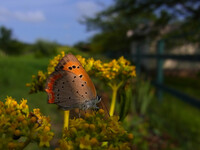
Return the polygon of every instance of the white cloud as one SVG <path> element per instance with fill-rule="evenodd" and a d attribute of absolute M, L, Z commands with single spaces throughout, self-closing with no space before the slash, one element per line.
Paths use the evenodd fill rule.
<path fill-rule="evenodd" d="M 1 8 L 0 6 L 0 21 L 6 21 L 8 17 L 10 17 L 11 14 L 10 13 L 6 8 Z"/>
<path fill-rule="evenodd" d="M 82 17 L 83 16 L 90 16 L 90 17 L 94 15 L 96 14 L 94 13 L 96 13 L 100 10 L 100 6 L 99 5 L 92 1 L 81 1 L 76 4 L 78 10 Z"/>
<path fill-rule="evenodd" d="M 45 20 L 45 18 L 44 14 L 40 11 L 36 11 L 34 12 L 14 12 L 14 14 L 13 14 L 16 19 L 27 22 L 40 22 Z"/>
<path fill-rule="evenodd" d="M 25 22 L 41 22 L 45 20 L 45 18 L 44 14 L 40 11 L 29 11 L 25 12 L 19 11 L 13 11 L 13 12 L 5 8 L 0 7 L 0 21 L 8 21 L 14 19 Z"/>

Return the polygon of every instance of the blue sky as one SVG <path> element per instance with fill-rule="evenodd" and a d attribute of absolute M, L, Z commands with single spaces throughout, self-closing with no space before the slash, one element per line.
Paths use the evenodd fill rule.
<path fill-rule="evenodd" d="M 56 41 L 62 44 L 71 45 L 79 41 L 84 41 L 91 37 L 95 32 L 86 32 L 86 26 L 79 23 L 79 20 L 85 16 L 94 16 L 96 12 L 106 8 L 108 6 L 114 1 L 110 0 L 0 0 L 0 26 L 4 25 L 8 28 L 12 29 L 14 38 L 18 39 L 25 42 L 32 43 L 36 41 L 36 40 L 40 38 L 52 41 Z"/>

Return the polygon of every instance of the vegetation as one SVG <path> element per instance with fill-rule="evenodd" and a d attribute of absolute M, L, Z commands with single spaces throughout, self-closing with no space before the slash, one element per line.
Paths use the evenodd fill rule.
<path fill-rule="evenodd" d="M 48 57 L 53 56 L 57 54 L 57 50 L 58 44 L 54 42 L 50 42 L 43 40 L 37 40 L 33 46 L 32 49 L 33 53 L 34 51 L 35 57 Z"/>
<path fill-rule="evenodd" d="M 12 35 L 12 31 L 11 29 L 7 29 L 7 28 L 3 26 L 1 27 L 0 28 L 0 50 L 4 52 L 6 54 L 12 55 L 21 54 L 23 53 L 26 47 L 28 47 L 28 44 L 23 43 L 15 39 L 13 39 Z"/>
<path fill-rule="evenodd" d="M 152 149 L 182 149 L 199 149 L 199 135 L 198 131 L 200 123 L 199 117 L 200 111 L 187 104 L 168 95 L 164 95 L 163 103 L 159 103 L 155 98 L 151 99 L 150 103 L 148 106 L 144 115 L 138 115 L 135 111 L 132 103 L 128 112 L 128 116 L 124 118 L 123 125 L 126 129 L 134 135 L 134 148 L 143 150 Z M 37 59 L 32 55 L 27 55 L 26 57 L 22 56 L 5 56 L 0 58 L 0 68 L 1 66 L 0 75 L 0 99 L 2 100 L 8 95 L 20 100 L 22 96 L 29 101 L 27 102 L 31 109 L 36 108 L 40 108 L 41 112 L 45 115 L 51 117 L 52 130 L 55 134 L 53 141 L 51 144 L 56 143 L 58 142 L 58 138 L 61 137 L 61 132 L 56 132 L 54 131 L 58 131 L 58 128 L 62 128 L 63 117 L 57 117 L 64 115 L 59 111 L 58 111 L 56 106 L 50 105 L 46 106 L 46 94 L 42 93 L 32 94 L 28 94 L 29 90 L 25 85 L 28 82 L 30 82 L 30 77 L 32 74 L 36 74 L 38 70 L 45 71 L 48 63 L 48 58 L 43 58 Z M 25 149 L 39 149 L 36 144 L 31 144 Z M 183 80 L 179 80 L 171 78 L 170 79 L 172 83 L 181 84 Z M 146 85 L 141 80 L 141 84 L 138 84 L 137 89 L 140 89 Z M 117 112 L 120 112 L 118 108 L 120 108 L 121 103 L 117 103 Z M 190 83 L 193 79 L 187 78 L 187 82 Z M 182 86 L 183 90 L 187 90 L 187 86 Z M 146 91 L 146 94 L 142 94 L 142 96 L 148 95 L 150 93 Z M 194 87 L 196 85 L 192 83 L 190 87 Z M 106 89 L 103 85 L 101 88 Z M 106 95 L 110 95 L 110 91 Z M 128 83 L 133 86 L 133 83 Z M 98 89 L 99 84 L 96 84 Z M 198 93 L 197 89 L 195 93 Z"/>
<path fill-rule="evenodd" d="M 144 42 L 145 37 L 150 37 L 152 39 L 164 37 L 165 38 L 179 35 L 179 38 L 182 39 L 194 42 L 199 40 L 199 27 L 200 23 L 199 20 L 200 2 L 197 0 L 189 1 L 191 0 L 184 0 L 178 1 L 174 0 L 166 1 L 159 0 L 155 2 L 151 0 L 145 0 L 141 1 L 133 0 L 115 0 L 113 4 L 109 7 L 98 13 L 93 17 L 87 17 L 81 21 L 85 24 L 89 30 L 95 30 L 102 31 L 92 36 L 90 43 L 90 47 L 91 51 L 102 52 L 115 51 L 122 52 L 129 52 L 131 43 L 133 41 L 140 40 Z M 126 37 L 129 30 L 132 33 L 129 35 L 131 38 Z"/>

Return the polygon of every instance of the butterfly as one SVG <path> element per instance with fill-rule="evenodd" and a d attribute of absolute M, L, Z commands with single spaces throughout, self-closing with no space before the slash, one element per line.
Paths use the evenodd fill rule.
<path fill-rule="evenodd" d="M 97 105 L 95 105 L 101 101 L 101 98 L 97 97 L 97 93 L 94 85 L 92 81 L 87 73 L 81 64 L 75 56 L 71 54 L 68 54 L 63 57 L 55 68 L 55 70 L 48 78 L 46 84 L 45 91 L 47 92 L 48 96 L 48 103 L 52 103 L 57 104 L 60 108 L 64 110 L 68 110 L 76 108 L 78 108 L 82 110 L 86 110 L 90 108 L 98 109 Z"/>

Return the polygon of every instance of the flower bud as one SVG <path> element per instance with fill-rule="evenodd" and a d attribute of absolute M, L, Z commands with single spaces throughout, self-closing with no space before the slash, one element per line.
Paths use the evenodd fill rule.
<path fill-rule="evenodd" d="M 128 139 L 132 140 L 133 138 L 133 134 L 129 133 L 128 135 Z"/>
<path fill-rule="evenodd" d="M 21 133 L 20 130 L 19 131 L 18 129 L 14 131 L 14 135 L 16 136 L 20 136 Z"/>
<path fill-rule="evenodd" d="M 46 132 L 50 131 L 50 127 L 46 126 L 44 128 L 44 132 Z"/>
<path fill-rule="evenodd" d="M 89 127 L 91 130 L 95 130 L 95 125 L 94 124 L 90 124 Z"/>
<path fill-rule="evenodd" d="M 24 120 L 24 116 L 23 115 L 19 115 L 21 116 L 18 116 L 17 120 L 21 122 L 22 121 Z"/>
<path fill-rule="evenodd" d="M 35 123 L 37 120 L 37 118 L 33 116 L 33 118 L 32 116 L 30 121 L 32 122 L 30 123 Z"/>
<path fill-rule="evenodd" d="M 94 145 L 98 144 L 98 142 L 96 138 L 94 136 L 90 141 L 92 145 Z"/>
<path fill-rule="evenodd" d="M 99 114 L 103 115 L 104 114 L 104 110 L 103 109 L 99 109 Z"/>

